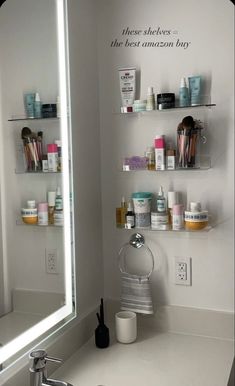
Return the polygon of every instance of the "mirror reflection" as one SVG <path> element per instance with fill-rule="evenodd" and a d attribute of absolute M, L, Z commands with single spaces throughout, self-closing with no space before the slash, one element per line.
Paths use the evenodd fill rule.
<path fill-rule="evenodd" d="M 68 117 L 69 105 L 64 39 L 64 7 L 67 3 L 62 0 L 6 0 L 0 7 L 0 217 L 0 343 L 0 365 L 40 334 L 45 332 L 72 312 L 72 212 L 72 191 L 69 153 L 69 136 L 70 122 Z"/>

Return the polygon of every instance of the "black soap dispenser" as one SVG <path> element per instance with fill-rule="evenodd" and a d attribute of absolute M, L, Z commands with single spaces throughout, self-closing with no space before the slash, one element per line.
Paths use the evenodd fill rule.
<path fill-rule="evenodd" d="M 101 299 L 100 309 L 100 313 L 96 313 L 99 324 L 95 330 L 95 341 L 96 347 L 101 348 L 107 348 L 109 345 L 110 340 L 109 337 L 109 331 L 108 327 L 104 324 L 104 314 L 103 299 Z"/>

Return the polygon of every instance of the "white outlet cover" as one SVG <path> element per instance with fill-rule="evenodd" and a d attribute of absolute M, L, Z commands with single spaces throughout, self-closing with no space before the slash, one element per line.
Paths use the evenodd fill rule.
<path fill-rule="evenodd" d="M 192 286 L 192 261 L 191 257 L 177 257 L 179 256 L 175 257 L 175 265 L 174 269 L 175 279 L 175 284 L 180 285 Z"/>
<path fill-rule="evenodd" d="M 58 267 L 57 254 L 57 250 L 55 249 L 46 249 L 45 253 L 45 257 L 46 271 L 48 274 L 58 274 Z"/>

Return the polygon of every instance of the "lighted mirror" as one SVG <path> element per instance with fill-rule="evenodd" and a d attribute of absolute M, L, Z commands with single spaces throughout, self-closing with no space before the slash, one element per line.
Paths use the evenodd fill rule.
<path fill-rule="evenodd" d="M 62 326 L 75 316 L 73 273 L 74 263 L 72 166 L 69 85 L 67 31 L 67 5 L 65 0 L 5 0 L 0 7 L 0 237 L 0 370 L 2 371 L 27 349 Z"/>

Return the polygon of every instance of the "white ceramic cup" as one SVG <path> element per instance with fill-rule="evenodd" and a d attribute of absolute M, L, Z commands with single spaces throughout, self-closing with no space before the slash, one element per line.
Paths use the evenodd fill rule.
<path fill-rule="evenodd" d="M 126 343 L 131 343 L 135 341 L 137 337 L 137 320 L 136 313 L 131 311 L 121 311 L 117 313 L 116 312 L 115 318 L 116 338 L 118 342 L 128 344 Z"/>

